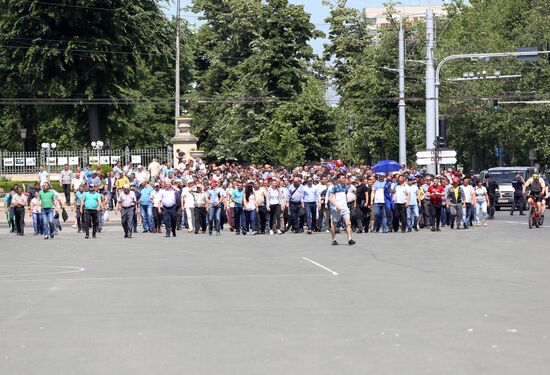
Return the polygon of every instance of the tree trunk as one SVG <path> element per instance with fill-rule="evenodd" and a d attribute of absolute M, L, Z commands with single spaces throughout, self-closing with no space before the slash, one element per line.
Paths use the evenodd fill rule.
<path fill-rule="evenodd" d="M 95 104 L 91 104 L 88 108 L 89 131 L 90 141 L 97 141 L 101 139 L 101 133 L 99 119 L 99 106 Z"/>

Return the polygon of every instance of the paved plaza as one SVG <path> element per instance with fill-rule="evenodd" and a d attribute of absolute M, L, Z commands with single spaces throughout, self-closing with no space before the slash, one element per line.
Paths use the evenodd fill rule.
<path fill-rule="evenodd" d="M 550 228 L 528 230 L 526 217 L 511 216 L 501 211 L 489 226 L 457 231 L 356 235 L 357 246 L 330 246 L 329 234 L 238 237 L 227 231 L 218 238 L 179 232 L 177 238 L 165 238 L 160 235 L 138 234 L 134 239 L 123 239 L 119 224 L 108 224 L 97 240 L 87 240 L 68 227 L 52 241 L 28 235 L 22 238 L 9 234 L 5 225 L 0 226 L 0 374 L 424 374 L 550 374 L 550 300 L 548 296 L 550 284 Z"/>

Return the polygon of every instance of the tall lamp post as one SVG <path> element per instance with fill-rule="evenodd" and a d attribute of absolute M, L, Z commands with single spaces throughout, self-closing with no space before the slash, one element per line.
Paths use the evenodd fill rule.
<path fill-rule="evenodd" d="M 57 146 L 56 143 L 43 143 L 42 142 L 41 147 L 46 153 L 46 165 L 47 169 L 49 167 L 49 163 L 50 153 L 55 150 Z"/>
<path fill-rule="evenodd" d="M 102 141 L 98 141 L 96 142 L 92 142 L 91 145 L 94 150 L 96 150 L 97 154 L 97 163 L 100 164 L 100 150 L 103 148 L 104 144 Z"/>
<path fill-rule="evenodd" d="M 21 127 L 20 132 L 22 143 L 22 151 L 25 152 L 25 141 L 27 137 L 27 130 L 26 128 L 22 128 Z"/>

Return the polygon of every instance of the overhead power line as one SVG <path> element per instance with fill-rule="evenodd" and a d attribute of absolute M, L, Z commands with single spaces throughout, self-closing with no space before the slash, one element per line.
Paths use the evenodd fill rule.
<path fill-rule="evenodd" d="M 102 11 L 106 11 L 115 12 L 125 8 L 122 7 L 116 8 L 110 8 L 100 7 L 90 6 L 78 5 L 59 3 L 50 2 L 46 1 L 42 1 L 26 0 L 28 2 L 34 4 L 46 5 L 58 7 L 72 8 L 79 9 L 86 9 Z"/>

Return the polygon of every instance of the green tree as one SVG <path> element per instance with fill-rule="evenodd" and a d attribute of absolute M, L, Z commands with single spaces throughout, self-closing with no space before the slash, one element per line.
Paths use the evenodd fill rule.
<path fill-rule="evenodd" d="M 300 101 L 311 97 L 311 93 L 301 96 L 316 75 L 312 68 L 314 64 L 314 54 L 308 42 L 313 38 L 321 35 L 310 21 L 310 17 L 301 6 L 289 4 L 287 0 L 252 1 L 248 0 L 195 0 L 193 11 L 203 14 L 206 22 L 200 29 L 197 38 L 197 88 L 193 98 L 194 130 L 198 136 L 202 147 L 207 150 L 209 158 L 220 160 L 236 160 L 262 162 L 280 159 L 281 155 L 269 148 L 274 139 L 290 139 L 295 134 L 302 147 L 296 148 L 304 151 L 304 158 L 318 158 L 326 149 L 323 143 L 310 142 L 307 135 L 299 132 L 301 125 L 288 111 L 301 111 L 306 118 L 318 117 L 319 108 L 326 114 L 330 110 L 327 105 L 316 106 L 300 104 L 293 106 L 285 101 Z M 316 126 L 320 137 L 331 129 L 328 121 Z M 322 104 L 323 94 L 314 89 L 317 96 L 316 100 Z M 295 161 L 303 156 L 296 156 Z"/>
<path fill-rule="evenodd" d="M 172 55 L 171 35 L 174 28 L 163 13 L 156 0 L 145 0 L 137 2 L 130 2 L 119 0 L 77 0 L 70 3 L 61 2 L 57 5 L 31 0 L 0 0 L 0 7 L 4 10 L 0 16 L 0 43 L 3 47 L 1 61 L 14 97 L 25 98 L 76 98 L 99 100 L 120 98 L 129 90 L 138 89 L 138 70 L 141 62 L 149 66 L 163 64 L 165 68 Z M 79 124 L 87 123 L 88 138 L 93 140 L 101 138 L 102 134 L 109 133 L 113 118 L 126 115 L 129 107 L 118 107 L 104 106 L 92 103 L 83 112 L 82 107 L 65 108 L 58 111 L 60 117 L 68 116 Z M 27 106 L 22 109 L 21 119 L 36 118 L 37 110 Z M 27 123 L 30 137 L 36 148 L 37 121 Z M 84 141 L 86 128 L 78 125 L 76 135 L 80 140 Z"/>

